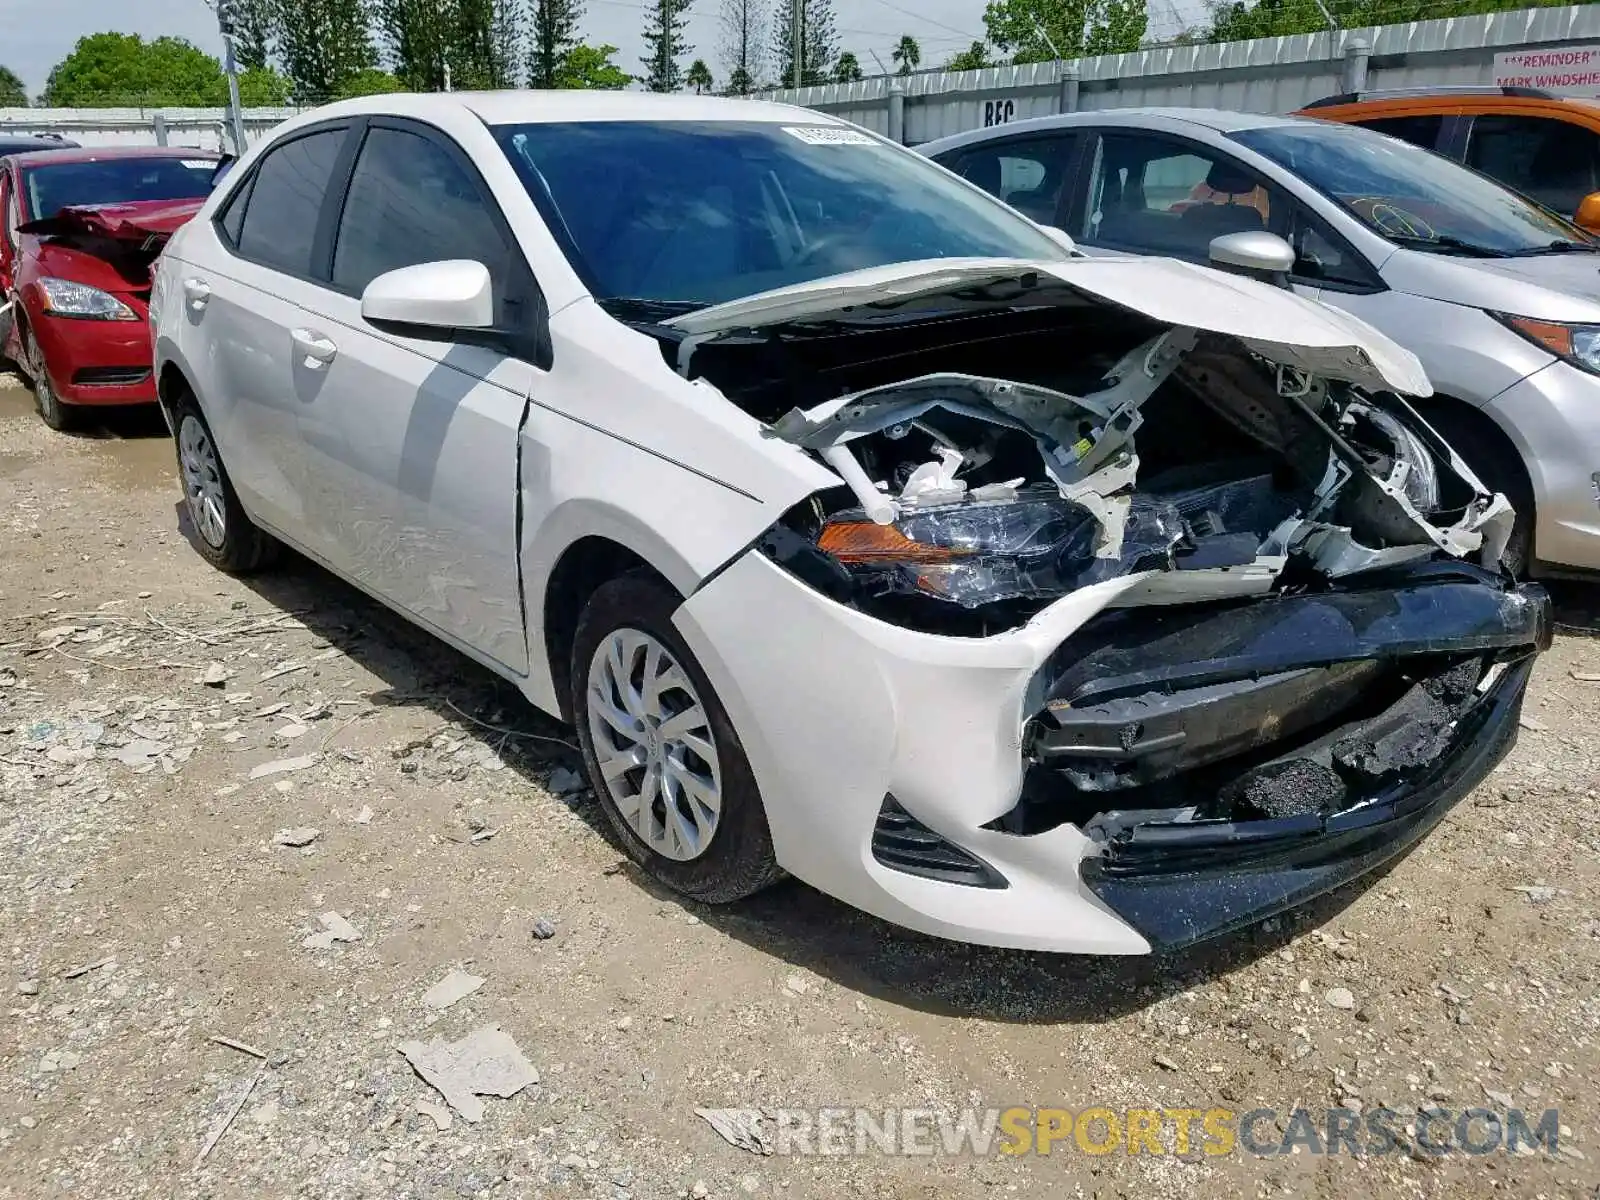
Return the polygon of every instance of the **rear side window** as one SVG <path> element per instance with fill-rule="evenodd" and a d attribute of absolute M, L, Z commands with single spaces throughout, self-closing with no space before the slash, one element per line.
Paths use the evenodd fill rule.
<path fill-rule="evenodd" d="M 1072 133 L 1029 139 L 1009 139 L 968 148 L 941 160 L 942 164 L 1041 223 L 1053 224 L 1057 221 L 1058 206 L 1075 142 Z"/>
<path fill-rule="evenodd" d="M 375 276 L 407 266 L 440 260 L 469 259 L 488 267 L 497 301 L 504 297 L 512 257 L 477 183 L 442 146 L 425 136 L 380 126 L 369 131 L 358 156 L 340 222 L 334 253 L 333 285 L 358 295 Z"/>
<path fill-rule="evenodd" d="M 345 131 L 337 128 L 299 137 L 268 152 L 257 167 L 235 243 L 241 255 L 294 276 L 307 277 L 312 274 L 312 254 L 317 222 Z"/>
<path fill-rule="evenodd" d="M 237 247 L 250 192 L 254 183 L 254 177 L 245 181 L 228 201 L 218 222 L 221 232 L 231 246 Z"/>
<path fill-rule="evenodd" d="M 1350 123 L 1400 139 L 1423 148 L 1432 150 L 1437 147 L 1444 120 L 1443 115 L 1416 115 L 1408 116 L 1359 120 Z"/>
<path fill-rule="evenodd" d="M 1574 215 L 1584 196 L 1600 189 L 1600 136 L 1583 127 L 1556 119 L 1503 115 L 1484 115 L 1474 119 L 1466 158 L 1467 164 L 1569 218 Z"/>

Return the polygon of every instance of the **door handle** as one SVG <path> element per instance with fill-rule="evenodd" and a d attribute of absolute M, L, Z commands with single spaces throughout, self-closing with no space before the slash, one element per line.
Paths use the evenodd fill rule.
<path fill-rule="evenodd" d="M 295 346 L 305 357 L 304 365 L 314 369 L 333 360 L 337 352 L 337 345 L 330 339 L 314 331 L 303 328 L 297 328 L 291 331 L 291 338 Z"/>
<path fill-rule="evenodd" d="M 212 289 L 204 280 L 197 278 L 190 278 L 183 281 L 183 289 L 192 309 L 197 312 L 204 308 L 212 293 Z"/>

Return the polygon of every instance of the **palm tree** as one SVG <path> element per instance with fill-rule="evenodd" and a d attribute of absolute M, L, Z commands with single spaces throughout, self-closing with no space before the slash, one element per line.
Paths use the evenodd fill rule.
<path fill-rule="evenodd" d="M 858 81 L 863 78 L 863 72 L 857 57 L 852 51 L 843 51 L 835 63 L 833 74 L 834 81 L 840 83 L 846 83 Z"/>
<path fill-rule="evenodd" d="M 696 94 L 702 94 L 714 90 L 714 79 L 708 66 L 703 59 L 696 59 L 689 68 L 686 77 L 686 83 L 695 90 Z"/>
<path fill-rule="evenodd" d="M 915 38 L 908 34 L 902 36 L 892 53 L 892 60 L 899 65 L 899 75 L 909 75 L 920 63 L 920 47 Z"/>

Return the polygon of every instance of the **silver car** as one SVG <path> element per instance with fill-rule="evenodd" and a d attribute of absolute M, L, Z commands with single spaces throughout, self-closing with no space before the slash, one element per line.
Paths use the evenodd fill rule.
<path fill-rule="evenodd" d="M 1295 289 L 1367 320 L 1419 356 L 1437 392 L 1423 412 L 1520 515 L 1507 558 L 1539 575 L 1581 574 L 1600 569 L 1600 246 L 1565 220 L 1451 160 L 1372 131 L 1313 120 L 1200 109 L 1128 109 L 1060 115 L 957 135 L 919 147 L 924 153 L 1035 219 L 1068 232 L 1085 254 L 1153 254 L 1284 273 Z M 1215 238 L 1249 232 L 1257 253 L 1240 255 L 1238 237 L 1221 244 L 1227 263 L 1212 251 Z"/>

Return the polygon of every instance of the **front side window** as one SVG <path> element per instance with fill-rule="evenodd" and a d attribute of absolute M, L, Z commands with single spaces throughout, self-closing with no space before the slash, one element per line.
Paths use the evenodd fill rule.
<path fill-rule="evenodd" d="M 509 252 L 475 180 L 439 145 L 423 135 L 379 126 L 368 133 L 358 156 L 341 217 L 333 258 L 333 284 L 358 295 L 372 279 L 386 272 L 421 263 L 454 259 L 476 260 L 489 269 L 496 298 L 502 298 L 510 266 Z"/>
<path fill-rule="evenodd" d="M 1600 135 L 1577 125 L 1554 119 L 1493 114 L 1474 118 L 1466 158 L 1467 164 L 1566 216 L 1574 215 L 1583 198 L 1600 189 Z"/>
<path fill-rule="evenodd" d="M 241 255 L 292 275 L 308 278 L 312 273 L 312 250 L 317 224 L 345 133 L 341 128 L 300 136 L 267 152 L 254 173 L 237 237 L 237 249 Z"/>
<path fill-rule="evenodd" d="M 1140 133 L 1113 133 L 1102 136 L 1091 172 L 1089 200 L 1080 236 L 1085 244 L 1206 260 L 1212 239 L 1227 234 L 1268 229 L 1274 215 L 1274 196 L 1254 175 L 1228 157 L 1198 146 Z"/>
<path fill-rule="evenodd" d="M 1584 234 L 1496 183 L 1441 156 L 1356 127 L 1308 122 L 1258 128 L 1231 134 L 1234 139 L 1300 176 L 1311 186 L 1340 203 L 1361 222 L 1398 245 L 1439 253 L 1494 258 L 1593 246 Z"/>
<path fill-rule="evenodd" d="M 124 203 L 201 199 L 209 195 L 216 159 L 197 152 L 194 158 L 143 156 L 31 166 L 24 169 L 23 176 L 31 219 L 51 218 L 64 207 Z"/>
<path fill-rule="evenodd" d="M 924 158 L 848 127 L 747 122 L 583 122 L 500 126 L 494 133 L 581 277 L 600 300 L 634 300 L 686 311 L 854 270 L 929 259 L 974 256 L 1058 260 L 1064 251 L 1029 221 L 957 182 Z"/>
<path fill-rule="evenodd" d="M 1058 218 L 1058 206 L 1075 142 L 1072 134 L 1057 134 L 1049 136 L 986 143 L 957 152 L 941 162 L 966 179 L 1042 224 L 1054 224 Z"/>

